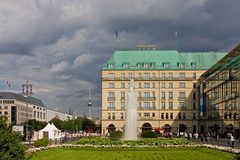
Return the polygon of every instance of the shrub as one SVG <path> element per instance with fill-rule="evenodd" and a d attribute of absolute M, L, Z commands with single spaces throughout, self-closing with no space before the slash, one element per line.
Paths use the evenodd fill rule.
<path fill-rule="evenodd" d="M 234 160 L 240 160 L 240 155 L 238 154 L 237 154 L 233 156 L 234 158 Z"/>
<path fill-rule="evenodd" d="M 0 159 L 9 160 L 24 160 L 25 158 L 25 151 L 26 147 L 25 146 L 21 144 L 21 137 L 19 133 L 12 131 L 12 126 L 8 124 L 7 125 L 7 120 L 5 117 L 1 117 L 0 115 Z"/>
<path fill-rule="evenodd" d="M 120 140 L 123 136 L 123 132 L 119 131 L 114 131 L 110 133 L 109 138 L 111 140 L 115 140 L 113 141 Z"/>
<path fill-rule="evenodd" d="M 44 138 L 42 139 L 38 139 L 40 140 L 35 141 L 33 145 L 36 147 L 46 147 L 49 143 L 48 139 Z"/>
<path fill-rule="evenodd" d="M 157 138 L 157 134 L 155 132 L 151 131 L 144 131 L 143 133 L 142 131 L 141 137 L 146 138 Z"/>

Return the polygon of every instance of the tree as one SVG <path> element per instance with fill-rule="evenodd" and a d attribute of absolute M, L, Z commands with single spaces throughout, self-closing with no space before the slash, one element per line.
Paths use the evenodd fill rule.
<path fill-rule="evenodd" d="M 32 119 L 30 120 L 28 120 L 28 125 L 30 130 L 38 131 L 44 128 L 47 124 L 46 122 L 36 121 L 38 120 Z"/>
<path fill-rule="evenodd" d="M 49 122 L 54 124 L 58 129 L 63 130 L 63 121 L 56 117 L 52 119 L 49 121 Z"/>
<path fill-rule="evenodd" d="M 83 118 L 82 124 L 82 128 L 83 130 L 90 131 L 90 132 L 95 131 L 96 127 L 95 123 L 93 121 L 86 118 Z"/>
<path fill-rule="evenodd" d="M 12 131 L 12 126 L 7 124 L 6 118 L 4 117 L 0 117 L 0 159 L 9 160 L 24 160 L 25 158 L 25 148 L 21 143 L 21 137 L 19 133 L 15 132 Z"/>

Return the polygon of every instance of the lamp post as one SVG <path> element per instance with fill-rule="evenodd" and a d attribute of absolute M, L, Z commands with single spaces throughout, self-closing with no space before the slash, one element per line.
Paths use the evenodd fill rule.
<path fill-rule="evenodd" d="M 22 95 L 26 97 L 27 98 L 26 105 L 26 141 L 29 140 L 29 135 L 28 131 L 29 133 L 28 122 L 28 99 L 29 101 L 28 96 L 29 96 L 33 95 L 32 88 L 32 84 L 29 84 L 28 81 L 24 84 L 22 84 Z M 30 141 L 29 142 L 30 144 Z"/>

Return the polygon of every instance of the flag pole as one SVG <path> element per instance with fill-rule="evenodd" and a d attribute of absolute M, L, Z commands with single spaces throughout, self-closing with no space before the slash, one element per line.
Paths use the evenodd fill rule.
<path fill-rule="evenodd" d="M 175 32 L 176 45 L 176 47 L 175 45 L 177 52 L 178 50 L 178 31 Z"/>

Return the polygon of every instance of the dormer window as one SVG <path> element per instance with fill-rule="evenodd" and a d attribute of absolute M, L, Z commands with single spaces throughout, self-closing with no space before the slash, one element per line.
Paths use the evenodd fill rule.
<path fill-rule="evenodd" d="M 123 68 L 129 68 L 129 64 L 128 63 L 124 63 L 122 64 Z"/>
<path fill-rule="evenodd" d="M 112 64 L 108 64 L 108 68 L 114 68 L 114 65 Z"/>
<path fill-rule="evenodd" d="M 141 63 L 137 63 L 137 68 L 141 68 Z"/>
<path fill-rule="evenodd" d="M 148 63 L 144 63 L 144 68 L 148 68 L 149 67 Z"/>
<path fill-rule="evenodd" d="M 179 61 L 178 66 L 180 69 L 184 69 L 185 67 L 185 63 L 184 62 L 180 62 Z"/>
<path fill-rule="evenodd" d="M 150 63 L 150 68 L 155 68 L 155 63 Z"/>
<path fill-rule="evenodd" d="M 194 62 L 192 62 L 191 65 L 192 68 L 196 68 L 196 63 Z"/>
<path fill-rule="evenodd" d="M 169 62 L 165 62 L 164 61 L 163 66 L 165 69 L 169 69 L 170 67 L 170 63 Z"/>

